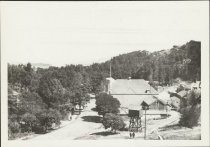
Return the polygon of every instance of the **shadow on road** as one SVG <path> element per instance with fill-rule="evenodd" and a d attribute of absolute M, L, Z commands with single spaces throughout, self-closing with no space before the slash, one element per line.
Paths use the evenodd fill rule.
<path fill-rule="evenodd" d="M 82 120 L 85 121 L 90 122 L 101 123 L 101 120 L 102 118 L 98 116 L 84 116 L 80 118 L 84 119 Z"/>
<path fill-rule="evenodd" d="M 97 112 L 95 107 L 90 110 Z"/>
<path fill-rule="evenodd" d="M 102 136 L 115 135 L 120 133 L 115 133 L 107 131 L 102 131 L 104 132 L 100 132 L 89 134 L 92 135 L 100 135 Z"/>

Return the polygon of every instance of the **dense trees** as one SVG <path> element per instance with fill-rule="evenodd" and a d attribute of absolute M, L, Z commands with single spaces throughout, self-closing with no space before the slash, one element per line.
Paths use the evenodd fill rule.
<path fill-rule="evenodd" d="M 28 64 L 24 65 L 12 65 L 8 64 L 8 85 L 9 123 L 9 132 L 12 137 L 14 133 L 27 132 L 33 131 L 38 133 L 45 132 L 52 127 L 53 124 L 59 125 L 61 118 L 65 118 L 65 116 L 74 109 L 74 106 L 78 104 L 83 105 L 90 99 L 88 94 L 92 89 L 91 83 L 91 79 L 89 75 L 86 71 L 86 67 L 79 65 L 72 65 L 64 67 L 59 68 L 55 67 L 50 67 L 47 69 L 43 69 L 39 68 L 35 70 L 29 62 Z M 17 129 L 13 128 L 17 125 Z"/>
<path fill-rule="evenodd" d="M 59 105 L 61 101 L 65 91 L 64 90 L 64 89 L 59 80 L 54 78 L 51 78 L 49 73 L 47 73 L 40 79 L 40 83 L 38 89 L 38 94 L 42 97 L 44 102 L 49 106 L 47 107 L 55 107 Z"/>
<path fill-rule="evenodd" d="M 200 58 L 201 46 L 201 42 L 191 41 L 186 44 L 181 46 L 175 46 L 169 50 L 165 50 L 157 51 L 152 53 L 145 51 L 137 51 L 115 57 L 111 61 L 113 74 L 111 75 L 115 78 L 126 78 L 130 76 L 133 78 L 142 78 L 146 80 L 151 80 L 158 81 L 163 84 L 171 84 L 172 80 L 179 77 L 183 80 L 188 80 L 192 81 L 196 80 L 200 80 L 200 75 L 201 67 L 200 63 L 201 57 Z M 110 64 L 110 60 L 101 65 L 102 67 Z M 101 69 L 106 71 L 107 74 L 107 69 Z"/>

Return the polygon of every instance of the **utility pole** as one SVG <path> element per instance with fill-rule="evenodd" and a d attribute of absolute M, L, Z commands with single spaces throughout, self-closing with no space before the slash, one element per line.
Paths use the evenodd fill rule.
<path fill-rule="evenodd" d="M 145 127 L 144 138 L 146 141 L 146 105 L 145 108 Z"/>
<path fill-rule="evenodd" d="M 146 110 L 149 109 L 149 106 L 145 103 L 143 107 L 143 108 L 145 111 L 145 128 L 144 131 L 145 129 L 144 134 L 144 138 L 146 141 Z M 147 90 L 146 89 L 146 93 L 149 91 L 150 91 L 150 95 L 151 94 L 151 87 L 150 85 L 150 90 Z"/>

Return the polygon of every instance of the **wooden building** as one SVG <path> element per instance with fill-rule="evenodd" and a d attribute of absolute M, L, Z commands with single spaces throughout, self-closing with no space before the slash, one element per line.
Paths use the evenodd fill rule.
<path fill-rule="evenodd" d="M 140 108 L 143 101 L 148 104 L 151 109 L 156 110 L 162 110 L 166 108 L 166 104 L 158 99 L 158 98 L 154 96 L 158 96 L 158 92 L 143 79 L 130 79 L 132 78 L 124 79 L 119 79 L 107 78 L 107 80 L 105 88 L 105 92 L 112 95 L 113 97 L 118 99 L 119 100 L 121 105 L 121 109 L 125 109 L 123 110 L 124 112 L 126 108 L 128 111 L 129 106 L 132 105 L 138 105 L 139 107 Z"/>

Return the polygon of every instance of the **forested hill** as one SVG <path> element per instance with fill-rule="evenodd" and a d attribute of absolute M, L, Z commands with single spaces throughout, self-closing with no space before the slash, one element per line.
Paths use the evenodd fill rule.
<path fill-rule="evenodd" d="M 191 41 L 181 46 L 173 46 L 173 48 L 167 50 L 163 50 L 154 52 L 142 51 L 137 51 L 117 56 L 106 62 L 101 64 L 94 64 L 91 66 L 97 68 L 101 70 L 108 74 L 109 72 L 110 61 L 111 61 L 112 75 L 113 78 L 128 78 L 129 76 L 133 78 L 142 78 L 148 80 L 153 80 L 163 82 L 168 82 L 178 77 L 184 80 L 189 80 L 193 81 L 196 80 L 200 80 L 201 62 L 201 42 L 195 41 Z"/>
<path fill-rule="evenodd" d="M 45 69 L 37 68 L 37 70 L 30 69 L 32 65 L 8 65 L 8 79 L 10 84 L 19 83 L 23 87 L 30 87 L 35 90 L 38 91 L 36 86 L 42 86 L 43 81 L 53 79 L 60 83 L 64 88 L 68 89 L 73 92 L 78 86 L 82 84 L 89 88 L 91 92 L 96 92 L 100 91 L 103 86 L 103 82 L 105 78 L 109 76 L 110 68 L 110 63 L 111 65 L 112 77 L 117 79 L 130 77 L 138 79 L 143 79 L 151 81 L 158 81 L 163 84 L 170 84 L 173 79 L 180 78 L 183 80 L 189 80 L 191 81 L 200 80 L 201 72 L 201 42 L 195 41 L 190 41 L 185 44 L 181 46 L 174 46 L 170 49 L 153 52 L 143 51 L 137 51 L 121 55 L 114 57 L 110 60 L 103 63 L 95 63 L 89 66 L 77 65 L 68 65 L 64 67 L 50 67 Z"/>

